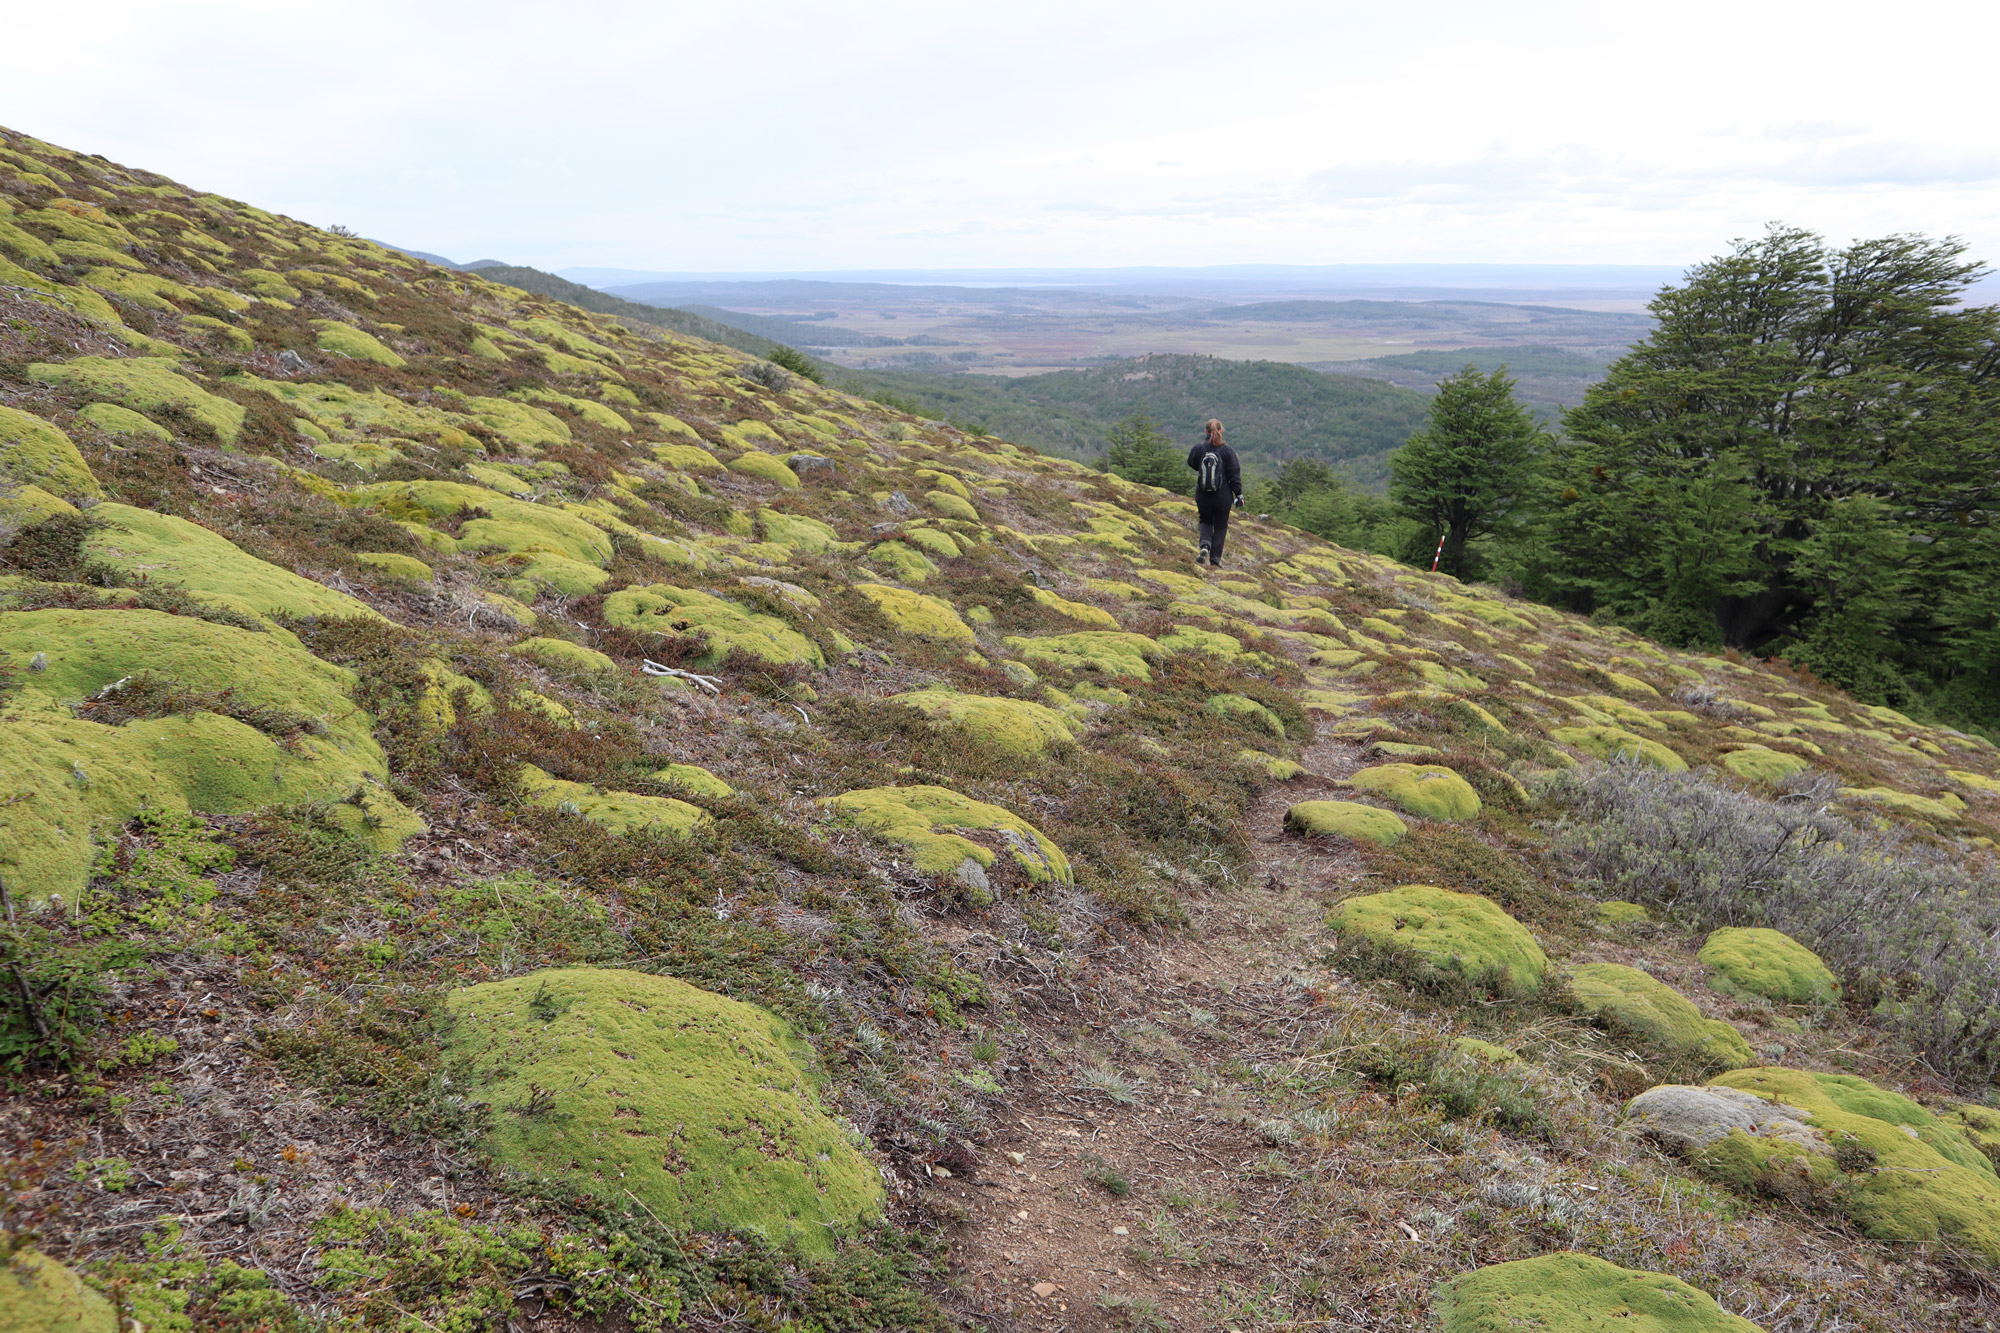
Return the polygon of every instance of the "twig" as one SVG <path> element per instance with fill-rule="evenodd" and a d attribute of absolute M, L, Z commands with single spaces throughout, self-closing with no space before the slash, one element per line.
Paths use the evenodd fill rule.
<path fill-rule="evenodd" d="M 648 659 L 642 659 L 642 671 L 649 676 L 676 677 L 692 681 L 698 686 L 711 694 L 719 694 L 719 678 L 704 676 L 681 669 L 663 665 Z"/>

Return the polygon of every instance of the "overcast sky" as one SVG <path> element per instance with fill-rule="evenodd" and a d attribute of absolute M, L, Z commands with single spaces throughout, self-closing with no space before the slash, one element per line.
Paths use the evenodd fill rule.
<path fill-rule="evenodd" d="M 301 218 L 465 260 L 490 256 L 550 269 L 590 264 L 684 271 L 1391 262 L 1691 263 L 1777 218 L 1841 239 L 1905 230 L 1962 234 L 1983 259 L 2000 259 L 2000 156 L 1988 70 L 2000 23 L 1995 4 L 1589 3 L 1089 3 L 673 2 L 267 4 L 266 0 L 98 0 L 85 22 L 64 5 L 8 5 L 0 124 Z"/>

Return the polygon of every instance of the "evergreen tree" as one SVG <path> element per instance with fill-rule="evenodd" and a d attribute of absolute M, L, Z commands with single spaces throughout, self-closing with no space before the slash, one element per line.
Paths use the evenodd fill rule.
<path fill-rule="evenodd" d="M 1444 537 L 1439 569 L 1466 579 L 1477 575 L 1483 563 L 1471 544 L 1504 528 L 1530 492 L 1535 460 L 1547 438 L 1530 413 L 1513 398 L 1514 381 L 1506 375 L 1504 366 L 1487 375 L 1471 365 L 1440 383 L 1424 430 L 1413 436 L 1390 459 L 1390 498 L 1398 512 L 1429 533 L 1428 543 Z"/>
<path fill-rule="evenodd" d="M 1160 431 L 1147 413 L 1142 410 L 1134 412 L 1109 430 L 1106 437 L 1108 448 L 1099 468 L 1133 482 L 1180 492 L 1191 491 L 1193 473 L 1186 467 L 1186 451 L 1178 448 Z"/>

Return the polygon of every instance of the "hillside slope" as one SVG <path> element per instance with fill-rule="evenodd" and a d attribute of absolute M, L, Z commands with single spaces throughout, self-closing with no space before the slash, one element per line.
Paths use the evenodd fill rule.
<path fill-rule="evenodd" d="M 1222 571 L 1192 565 L 1185 500 L 809 384 L 735 351 L 438 267 L 8 131 L 0 140 L 0 1169 L 0 1327 L 144 1329 L 1176 1329 L 1597 1327 L 1640 1311 L 1677 1330 L 1991 1327 L 2000 1243 L 2000 1118 L 1982 1104 L 2000 1065 L 1991 857 L 2000 804 L 1995 748 L 1754 663 L 1687 654 L 1266 525 L 1240 525 Z"/>

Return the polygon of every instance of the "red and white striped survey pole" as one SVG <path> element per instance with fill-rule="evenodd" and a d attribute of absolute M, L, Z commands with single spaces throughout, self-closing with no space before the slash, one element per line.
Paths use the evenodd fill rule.
<path fill-rule="evenodd" d="M 1448 528 L 1445 533 L 1441 534 L 1430 572 L 1436 572 L 1441 561 L 1442 552 L 1448 533 Z"/>

